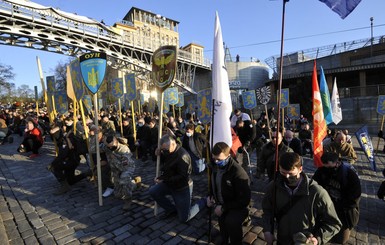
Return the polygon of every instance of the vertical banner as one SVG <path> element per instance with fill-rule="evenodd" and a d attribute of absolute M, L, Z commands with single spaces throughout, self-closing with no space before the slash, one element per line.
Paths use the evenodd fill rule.
<path fill-rule="evenodd" d="M 165 101 L 170 105 L 176 105 L 178 102 L 178 91 L 176 87 L 170 87 L 172 88 L 168 88 L 164 91 L 164 95 Z"/>
<path fill-rule="evenodd" d="M 123 96 L 123 79 L 121 78 L 116 78 L 111 81 L 111 92 L 114 97 L 118 99 Z"/>
<path fill-rule="evenodd" d="M 80 68 L 80 64 L 78 58 L 70 63 L 70 71 L 72 83 L 73 90 L 77 101 L 80 101 L 84 95 L 85 93 L 84 85 L 82 75 Z"/>
<path fill-rule="evenodd" d="M 342 110 L 340 105 L 340 101 L 338 89 L 337 85 L 336 78 L 335 78 L 332 92 L 331 103 L 333 118 L 333 122 L 337 125 L 342 119 Z"/>
<path fill-rule="evenodd" d="M 191 114 L 195 114 L 196 102 L 194 101 L 190 101 L 188 104 L 188 112 Z"/>
<path fill-rule="evenodd" d="M 379 113 L 381 115 L 385 115 L 385 95 L 379 95 L 377 105 L 377 113 Z"/>
<path fill-rule="evenodd" d="M 251 91 L 243 91 L 242 94 L 243 107 L 250 110 L 256 107 L 257 106 L 256 95 L 254 90 L 249 90 Z"/>
<path fill-rule="evenodd" d="M 177 107 L 183 107 L 184 105 L 184 94 L 183 92 L 179 92 L 178 95 L 178 102 Z"/>
<path fill-rule="evenodd" d="M 135 100 L 137 96 L 136 85 L 135 79 L 135 75 L 134 73 L 130 73 L 125 76 L 126 90 L 126 92 L 127 96 L 125 98 L 131 101 Z"/>
<path fill-rule="evenodd" d="M 287 114 L 289 118 L 289 119 L 294 120 L 298 120 L 300 117 L 300 104 L 289 104 L 287 107 Z"/>
<path fill-rule="evenodd" d="M 38 90 L 37 86 L 34 86 L 35 98 L 36 102 L 38 102 Z"/>
<path fill-rule="evenodd" d="M 67 95 L 66 91 L 62 90 L 54 92 L 54 96 L 56 111 L 62 115 L 68 112 L 68 104 Z"/>
<path fill-rule="evenodd" d="M 368 132 L 367 127 L 365 124 L 364 126 L 357 130 L 357 131 L 355 134 L 360 145 L 365 154 L 366 155 L 373 170 L 376 171 L 376 165 L 375 161 L 374 154 L 373 155 L 374 150 L 371 139 Z"/>
<path fill-rule="evenodd" d="M 286 89 L 282 89 L 281 92 L 281 96 L 280 105 L 281 109 L 282 109 L 288 106 L 289 104 L 289 90 L 287 87 Z"/>
<path fill-rule="evenodd" d="M 211 122 L 211 112 L 212 102 L 211 104 L 212 98 L 211 90 L 210 88 L 198 92 L 197 98 L 198 104 L 198 110 L 197 114 L 198 119 L 202 122 L 202 124 L 206 125 Z"/>
<path fill-rule="evenodd" d="M 55 77 L 53 76 L 48 76 L 46 77 L 47 89 L 47 94 L 50 95 L 54 95 L 52 94 L 56 91 L 55 86 Z"/>

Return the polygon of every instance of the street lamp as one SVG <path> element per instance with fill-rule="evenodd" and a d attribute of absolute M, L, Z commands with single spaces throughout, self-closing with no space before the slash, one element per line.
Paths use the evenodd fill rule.
<path fill-rule="evenodd" d="M 372 17 L 370 17 L 371 25 L 371 58 L 373 55 L 373 50 L 372 45 L 373 47 L 373 22 L 374 18 Z"/>

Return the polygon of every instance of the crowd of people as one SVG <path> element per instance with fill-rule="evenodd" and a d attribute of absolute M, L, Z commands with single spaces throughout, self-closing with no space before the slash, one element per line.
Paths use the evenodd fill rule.
<path fill-rule="evenodd" d="M 130 112 L 123 113 L 121 126 L 118 111 L 112 107 L 101 111 L 97 117 L 99 126 L 94 125 L 94 118 L 87 117 L 85 127 L 80 116 L 74 117 L 72 111 L 50 121 L 44 109 L 36 113 L 32 108 L 22 113 L 17 109 L 5 109 L 0 115 L 0 143 L 13 142 L 13 133 L 23 137 L 22 143 L 14 148 L 21 153 L 30 153 L 29 158 L 33 159 L 39 156 L 39 151 L 47 139 L 52 140 L 56 147 L 57 155 L 48 167 L 60 184 L 54 195 L 61 195 L 70 191 L 71 186 L 84 179 L 94 180 L 101 177 L 104 199 L 113 194 L 123 200 L 123 210 L 130 210 L 134 191 L 141 187 L 141 177 L 136 175 L 136 168 L 143 164 L 153 163 L 159 156 L 161 164 L 161 174 L 154 178 L 154 182 L 148 191 L 150 196 L 164 211 L 159 217 L 164 219 L 176 216 L 182 222 L 187 222 L 203 209 L 210 208 L 218 219 L 222 244 L 242 244 L 242 225 L 249 224 L 249 207 L 251 199 L 250 183 L 252 178 L 265 179 L 267 174 L 266 191 L 262 202 L 263 212 L 263 227 L 266 242 L 271 245 L 275 239 L 281 244 L 292 244 L 296 242 L 322 244 L 331 241 L 344 244 L 348 241 L 351 231 L 358 223 L 361 188 L 358 176 L 352 165 L 358 159 L 347 131 L 329 130 L 324 142 L 323 166 L 317 169 L 312 178 L 303 172 L 303 159 L 308 153 L 310 160 L 313 156 L 313 134 L 308 121 L 302 115 L 296 126 L 286 118 L 284 126 L 277 129 L 273 108 L 256 120 L 246 113 L 236 109 L 230 119 L 233 135 L 233 145 L 230 146 L 223 142 L 217 142 L 210 150 L 209 143 L 209 133 L 194 115 L 187 113 L 184 118 L 170 116 L 164 117 L 164 124 L 159 126 L 159 116 L 145 112 L 135 116 L 133 121 Z M 211 174 L 209 180 L 209 195 L 192 204 L 193 181 L 191 174 L 204 179 L 207 168 Z M 80 174 L 75 174 L 82 157 L 89 162 L 89 170 Z M 256 173 L 250 172 L 250 158 L 251 154 L 256 154 Z M 100 160 L 101 176 L 97 176 L 96 159 Z M 162 136 L 158 144 L 158 133 L 160 129 Z M 276 168 L 276 155 L 279 160 Z"/>

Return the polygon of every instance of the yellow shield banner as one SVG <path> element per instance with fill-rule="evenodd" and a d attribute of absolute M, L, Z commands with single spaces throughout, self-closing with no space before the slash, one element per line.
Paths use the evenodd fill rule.
<path fill-rule="evenodd" d="M 175 77 L 176 72 L 177 56 L 177 50 L 176 46 L 162 46 L 155 51 L 152 57 L 152 78 L 154 82 L 158 89 L 162 92 L 168 87 L 170 86 L 173 81 Z"/>

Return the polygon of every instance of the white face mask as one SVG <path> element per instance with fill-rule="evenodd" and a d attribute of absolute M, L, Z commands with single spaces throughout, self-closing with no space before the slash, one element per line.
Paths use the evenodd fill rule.
<path fill-rule="evenodd" d="M 186 132 L 186 136 L 189 137 L 193 136 L 192 135 L 192 133 Z"/>
<path fill-rule="evenodd" d="M 141 123 L 139 123 L 138 126 L 141 127 L 144 125 Z"/>

